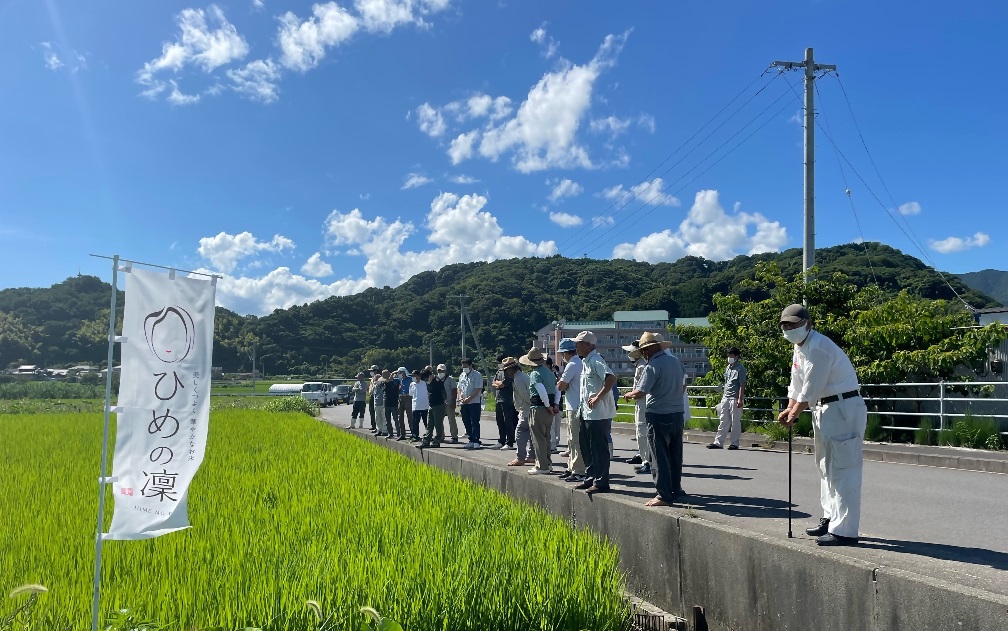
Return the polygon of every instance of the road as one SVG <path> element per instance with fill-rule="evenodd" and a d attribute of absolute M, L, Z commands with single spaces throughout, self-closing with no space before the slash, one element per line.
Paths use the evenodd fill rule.
<path fill-rule="evenodd" d="M 990 592 L 1008 595 L 1008 475 L 871 461 L 865 463 L 860 546 L 831 549 L 839 554 L 863 560 L 877 567 L 887 566 Z M 688 495 L 689 511 L 679 507 L 665 509 L 767 535 L 788 538 L 788 453 L 743 447 L 739 451 L 707 450 L 702 444 L 684 444 L 683 488 Z M 796 541 L 815 547 L 814 541 L 803 531 L 820 517 L 818 476 L 812 454 L 794 451 L 792 466 L 792 531 Z M 655 495 L 651 477 L 634 474 L 632 465 L 621 462 L 637 452 L 632 435 L 615 433 L 613 437 L 615 453 L 611 471 L 613 492 L 645 501 Z M 471 458 L 502 466 L 514 457 L 513 452 L 488 449 L 471 452 L 462 451 L 462 445 L 447 444 L 440 449 L 457 450 Z M 338 427 L 349 427 L 350 406 L 323 409 L 324 420 Z M 486 412 L 480 429 L 484 445 L 496 444 L 497 428 Z M 542 477 L 545 484 L 565 484 L 557 479 Z M 566 461 L 554 455 L 554 463 Z"/>

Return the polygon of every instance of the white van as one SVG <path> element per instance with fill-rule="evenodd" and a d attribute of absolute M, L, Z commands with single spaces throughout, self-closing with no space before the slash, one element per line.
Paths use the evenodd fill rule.
<path fill-rule="evenodd" d="M 309 400 L 317 401 L 321 407 L 326 407 L 332 404 L 334 399 L 331 384 L 324 382 L 305 382 L 301 388 L 301 396 Z"/>

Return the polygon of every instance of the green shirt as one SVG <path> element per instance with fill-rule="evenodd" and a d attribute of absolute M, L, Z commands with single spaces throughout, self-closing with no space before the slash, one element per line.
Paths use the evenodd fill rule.
<path fill-rule="evenodd" d="M 540 396 L 536 388 L 536 384 L 542 384 L 548 395 L 552 394 L 556 403 L 556 378 L 550 369 L 543 365 L 535 367 L 530 374 L 530 394 L 533 406 L 539 405 Z M 550 401 L 542 401 L 541 406 L 550 406 Z"/>

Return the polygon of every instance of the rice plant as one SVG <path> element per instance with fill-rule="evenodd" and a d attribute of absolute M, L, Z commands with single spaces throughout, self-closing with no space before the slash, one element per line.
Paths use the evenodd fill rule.
<path fill-rule="evenodd" d="M 122 610 L 177 631 L 202 628 L 316 631 L 320 619 L 304 603 L 311 599 L 326 615 L 327 629 L 361 629 L 368 619 L 359 607 L 369 606 L 410 631 L 443 630 L 477 631 L 616 630 L 628 618 L 616 548 L 594 535 L 529 506 L 338 431 L 303 414 L 223 409 L 212 413 L 207 457 L 189 492 L 191 530 L 145 541 L 104 543 L 102 620 Z M 47 629 L 88 628 L 94 548 L 95 491 L 100 455 L 101 414 L 0 416 L 0 512 L 5 524 L 0 536 L 0 589 L 28 582 L 46 585 L 50 592 L 34 606 L 33 615 Z M 9 605 L 0 604 L 2 620 Z"/>

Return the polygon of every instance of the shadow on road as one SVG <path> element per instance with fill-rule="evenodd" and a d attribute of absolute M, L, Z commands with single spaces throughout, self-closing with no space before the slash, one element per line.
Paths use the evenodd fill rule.
<path fill-rule="evenodd" d="M 683 464 L 684 469 L 690 468 L 707 469 L 741 470 L 744 471 L 752 471 L 757 470 L 754 468 L 737 466 L 715 465 L 691 464 Z"/>
<path fill-rule="evenodd" d="M 1008 553 L 984 549 L 941 544 L 870 537 L 861 537 L 859 547 L 869 549 L 918 555 L 932 558 L 986 566 L 1000 570 L 1008 570 Z"/>

